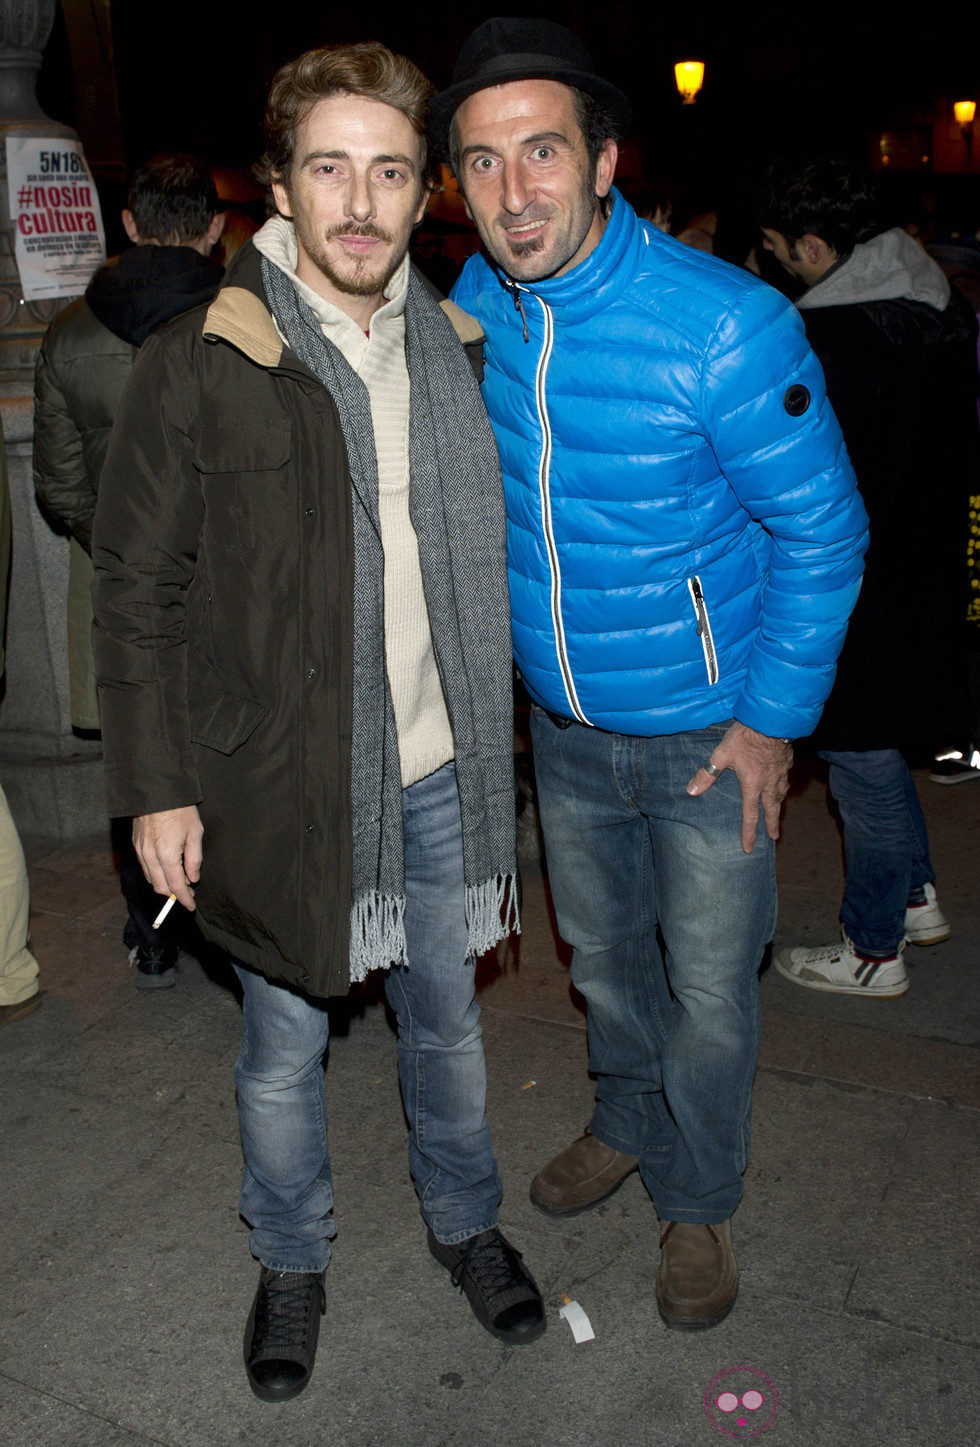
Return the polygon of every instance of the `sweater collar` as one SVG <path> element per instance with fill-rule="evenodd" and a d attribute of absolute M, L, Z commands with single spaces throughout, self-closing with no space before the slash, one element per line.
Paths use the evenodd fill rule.
<path fill-rule="evenodd" d="M 271 368 L 281 365 L 286 348 L 267 304 L 261 273 L 261 254 L 256 244 L 270 226 L 268 221 L 257 234 L 239 249 L 227 270 L 224 284 L 206 314 L 202 334 L 208 340 L 224 340 L 260 366 Z M 372 320 L 372 327 L 380 317 L 382 321 L 402 315 L 406 305 L 411 267 L 407 256 L 389 284 L 390 298 Z M 363 341 L 364 334 L 354 321 L 308 288 L 276 257 L 270 257 L 293 281 L 305 299 L 316 298 L 315 309 L 319 318 L 321 308 L 328 308 L 352 328 Z M 291 223 L 281 222 L 291 230 Z"/>
<path fill-rule="evenodd" d="M 341 308 L 332 303 L 301 280 L 296 273 L 298 249 L 294 224 L 279 215 L 269 218 L 253 239 L 256 249 L 289 277 L 300 296 L 311 307 L 327 337 L 342 347 L 344 339 L 358 340 L 364 337 L 363 328 Z M 393 318 L 403 315 L 408 291 L 409 260 L 407 253 L 389 282 L 385 292 L 386 300 L 371 318 L 371 329 L 382 328 Z"/>

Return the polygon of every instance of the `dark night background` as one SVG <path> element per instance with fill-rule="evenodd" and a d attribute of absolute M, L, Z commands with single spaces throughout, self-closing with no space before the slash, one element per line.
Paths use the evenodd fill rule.
<path fill-rule="evenodd" d="M 587 39 L 599 71 L 623 86 L 634 105 L 634 136 L 647 180 L 667 184 L 676 196 L 675 216 L 715 207 L 748 221 L 752 186 L 767 158 L 780 150 L 806 148 L 872 157 L 878 133 L 931 125 L 931 115 L 954 97 L 977 94 L 980 25 L 975 4 L 917 7 L 914 12 L 859 1 L 849 5 L 675 3 L 659 8 L 613 0 L 535 5 L 532 12 L 565 22 Z M 475 24 L 498 10 L 474 4 L 328 7 L 320 5 L 263 6 L 251 12 L 232 5 L 176 0 L 159 6 L 120 0 L 112 5 L 112 34 L 126 166 L 159 149 L 189 149 L 218 167 L 248 168 L 260 150 L 260 118 L 267 85 L 279 64 L 313 45 L 376 38 L 411 57 L 439 87 L 448 83 L 458 46 Z M 922 194 L 941 190 L 954 201 L 979 186 L 977 175 L 935 177 L 913 171 L 884 177 L 887 221 L 912 220 Z M 74 124 L 74 94 L 66 34 L 60 10 L 38 87 L 47 113 Z M 673 84 L 672 62 L 685 57 L 706 60 L 705 86 L 695 106 L 682 107 Z M 108 223 L 115 199 L 106 194 Z"/>

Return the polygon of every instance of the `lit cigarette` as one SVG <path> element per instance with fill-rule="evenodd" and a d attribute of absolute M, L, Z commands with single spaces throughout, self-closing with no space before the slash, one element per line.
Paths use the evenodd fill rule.
<path fill-rule="evenodd" d="M 154 930 L 158 929 L 167 917 L 176 901 L 176 895 L 171 893 L 151 925 Z"/>

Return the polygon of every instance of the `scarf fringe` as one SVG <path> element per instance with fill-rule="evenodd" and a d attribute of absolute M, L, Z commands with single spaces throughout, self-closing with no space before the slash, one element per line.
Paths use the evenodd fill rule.
<path fill-rule="evenodd" d="M 405 964 L 407 951 L 404 922 L 405 900 L 403 896 L 395 896 L 373 891 L 361 896 L 352 905 L 350 939 L 350 978 L 352 982 L 362 982 L 371 970 Z"/>
<path fill-rule="evenodd" d="M 477 957 L 492 948 L 497 942 L 511 933 L 520 931 L 517 879 L 513 873 L 493 877 L 478 885 L 467 886 L 465 904 L 469 951 Z"/>
<path fill-rule="evenodd" d="M 386 895 L 376 891 L 364 895 L 354 903 L 351 913 L 350 976 L 352 983 L 362 982 L 373 969 L 389 969 L 393 965 L 408 965 L 404 921 L 405 901 L 403 897 Z M 520 931 L 517 879 L 513 874 L 497 876 L 465 890 L 465 908 L 469 952 L 475 956 L 481 955 L 511 933 Z"/>

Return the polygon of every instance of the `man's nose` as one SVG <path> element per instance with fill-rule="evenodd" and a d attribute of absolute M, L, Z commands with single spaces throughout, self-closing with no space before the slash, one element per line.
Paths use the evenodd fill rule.
<path fill-rule="evenodd" d="M 369 177 L 365 174 L 361 175 L 354 174 L 351 179 L 347 201 L 347 214 L 357 221 L 365 221 L 374 215 L 375 207 L 373 192 Z"/>
<path fill-rule="evenodd" d="M 534 190 L 519 165 L 505 165 L 502 171 L 502 191 L 501 200 L 503 208 L 512 215 L 519 215 L 525 211 L 534 198 Z"/>

